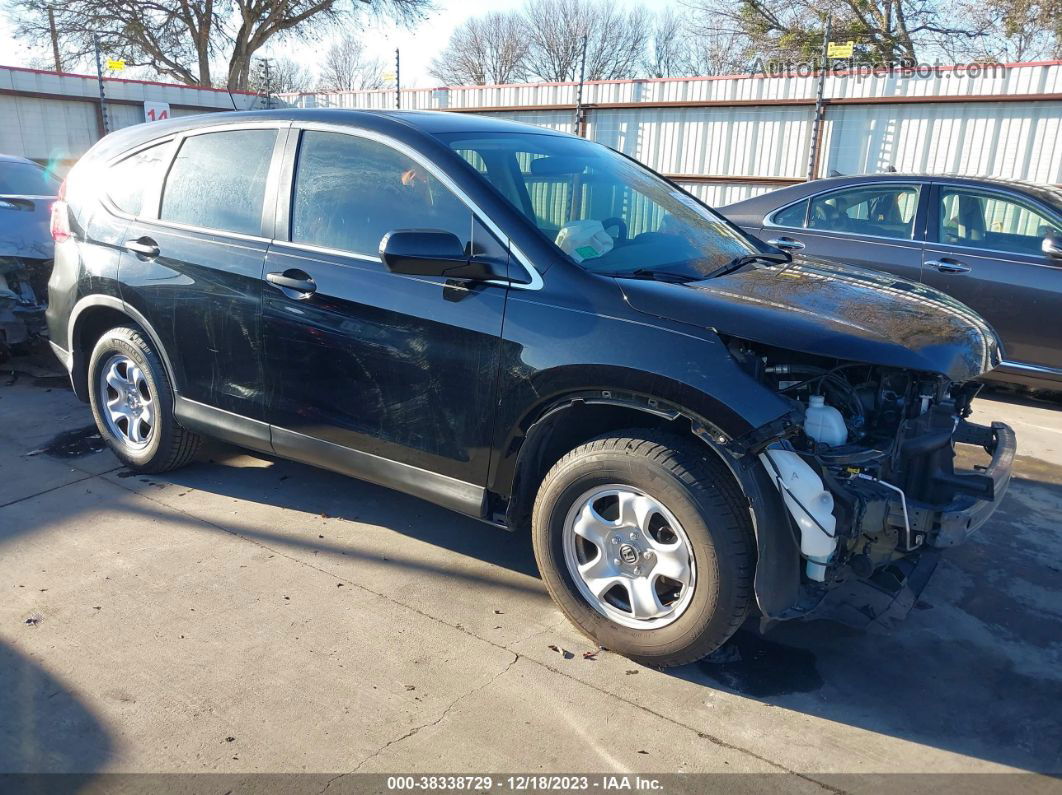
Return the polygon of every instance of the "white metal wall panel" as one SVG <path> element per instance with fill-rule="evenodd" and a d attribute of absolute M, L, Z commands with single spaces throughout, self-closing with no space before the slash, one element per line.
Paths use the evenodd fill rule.
<path fill-rule="evenodd" d="M 837 106 L 830 109 L 824 129 L 823 146 L 823 174 L 833 169 L 843 174 L 878 172 L 893 166 L 897 171 L 986 175 L 1023 179 L 1043 183 L 1062 183 L 1062 103 L 1053 102 L 963 103 L 855 106 Z"/>
<path fill-rule="evenodd" d="M 0 153 L 24 156 L 40 161 L 67 160 L 78 157 L 88 149 L 99 137 L 95 105 L 81 101 L 64 101 L 60 99 L 45 99 L 7 95 L 0 95 Z"/>
<path fill-rule="evenodd" d="M 542 127 L 560 132 L 575 133 L 574 115 L 572 111 L 561 111 L 547 110 L 539 111 L 529 110 L 525 111 L 492 112 L 484 114 L 494 118 L 498 118 Z"/>
<path fill-rule="evenodd" d="M 971 68 L 927 68 L 908 72 L 872 73 L 867 71 L 839 72 L 826 78 L 825 95 L 830 98 L 857 98 L 1041 94 L 1062 92 L 1062 63 L 1047 63 L 1009 66 L 975 66 Z M 815 98 L 816 77 L 788 75 L 775 77 L 736 76 L 600 81 L 585 84 L 583 99 L 586 104 L 649 102 L 775 102 L 789 100 L 811 100 Z M 403 90 L 402 107 L 421 109 L 478 108 L 575 104 L 578 87 L 572 83 L 536 83 L 513 85 L 449 87 Z M 338 107 L 392 107 L 393 91 L 365 91 L 343 94 L 323 94 L 291 95 L 287 100 L 301 106 Z"/>
<path fill-rule="evenodd" d="M 777 176 L 799 178 L 804 177 L 811 130 L 812 111 L 808 108 L 798 106 L 777 108 L 729 107 L 629 110 L 600 110 L 589 114 L 587 136 L 633 157 L 662 173 L 743 176 Z"/>
<path fill-rule="evenodd" d="M 105 93 L 109 98 L 136 101 L 151 100 L 221 110 L 237 108 L 246 109 L 253 106 L 257 100 L 254 94 L 227 91 L 172 84 L 105 78 L 104 83 Z M 0 67 L 0 88 L 35 93 L 53 94 L 60 96 L 98 97 L 99 92 L 96 76 L 62 74 L 10 67 Z"/>
<path fill-rule="evenodd" d="M 759 184 L 721 183 L 686 183 L 678 181 L 682 187 L 712 207 L 720 207 L 760 195 L 775 189 L 778 186 Z"/>

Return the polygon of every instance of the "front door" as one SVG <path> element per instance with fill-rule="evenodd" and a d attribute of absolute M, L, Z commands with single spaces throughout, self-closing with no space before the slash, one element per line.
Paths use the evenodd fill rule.
<path fill-rule="evenodd" d="M 849 187 L 815 195 L 774 215 L 775 226 L 766 226 L 759 235 L 766 241 L 794 240 L 804 244 L 803 256 L 890 272 L 911 282 L 918 282 L 921 276 L 922 248 L 920 217 L 921 189 L 919 185 L 887 181 Z"/>
<path fill-rule="evenodd" d="M 385 142 L 347 133 L 305 130 L 295 156 L 290 212 L 288 241 L 275 241 L 266 256 L 263 328 L 267 381 L 267 412 L 276 451 L 420 494 L 467 512 L 477 512 L 488 469 L 500 338 L 507 291 L 503 285 L 448 282 L 441 278 L 391 274 L 377 254 L 383 234 L 398 228 L 440 229 L 456 234 L 470 251 L 507 260 L 506 248 L 475 219 L 470 209 L 427 167 Z"/>
<path fill-rule="evenodd" d="M 933 210 L 930 215 L 929 236 L 925 251 L 924 282 L 960 300 L 982 315 L 1001 336 L 1006 363 L 1054 370 L 1062 374 L 1062 278 L 1062 261 L 1049 257 L 1041 248 L 1045 235 L 1062 233 L 1062 220 L 1046 209 L 1016 195 L 992 190 L 938 184 L 934 186 Z"/>

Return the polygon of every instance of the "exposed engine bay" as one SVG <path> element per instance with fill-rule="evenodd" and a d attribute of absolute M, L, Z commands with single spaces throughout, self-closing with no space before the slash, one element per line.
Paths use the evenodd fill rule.
<path fill-rule="evenodd" d="M 732 339 L 730 352 L 755 379 L 792 401 L 802 421 L 794 424 L 789 434 L 760 453 L 760 459 L 781 494 L 795 526 L 805 564 L 804 582 L 820 588 L 848 580 L 873 578 L 900 561 L 917 557 L 920 550 L 958 545 L 990 516 L 1007 485 L 1014 448 L 1014 433 L 1004 425 L 980 426 L 967 421 L 981 383 L 953 384 L 941 375 L 860 363 L 831 360 Z M 967 444 L 982 449 L 992 460 L 968 469 L 956 468 L 956 444 Z"/>

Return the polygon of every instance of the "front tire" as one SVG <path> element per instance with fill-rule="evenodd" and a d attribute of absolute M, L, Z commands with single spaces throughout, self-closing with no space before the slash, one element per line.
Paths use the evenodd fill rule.
<path fill-rule="evenodd" d="M 535 554 L 544 583 L 563 612 L 582 631 L 603 646 L 645 664 L 660 668 L 696 661 L 720 647 L 742 623 L 750 610 L 754 569 L 753 532 L 741 490 L 723 463 L 709 450 L 679 437 L 655 431 L 634 429 L 599 437 L 564 455 L 543 479 L 534 508 L 532 522 Z"/>
<path fill-rule="evenodd" d="M 174 396 L 160 358 L 138 328 L 120 326 L 105 332 L 96 343 L 90 358 L 88 373 L 91 409 L 101 436 L 124 464 L 135 471 L 147 473 L 165 472 L 183 466 L 192 460 L 200 445 L 200 437 L 179 425 L 174 418 Z"/>

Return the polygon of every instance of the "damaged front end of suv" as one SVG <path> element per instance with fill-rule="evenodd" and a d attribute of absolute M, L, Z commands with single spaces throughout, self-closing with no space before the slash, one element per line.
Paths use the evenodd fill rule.
<path fill-rule="evenodd" d="M 797 600 L 772 618 L 831 618 L 855 625 L 905 616 L 936 566 L 938 550 L 960 544 L 992 514 L 1008 485 L 1015 448 L 1015 433 L 1001 422 L 986 426 L 970 423 L 971 403 L 982 385 L 974 381 L 954 383 L 943 375 L 855 362 L 839 362 L 744 342 L 733 344 L 734 355 L 767 387 L 793 400 L 796 420 L 784 438 L 775 440 L 757 456 L 783 499 L 804 565 Z"/>
<path fill-rule="evenodd" d="M 1008 485 L 1015 448 L 1015 433 L 1004 424 L 978 425 L 970 421 L 971 405 L 981 386 L 978 379 L 1000 363 L 1000 346 L 994 331 L 973 310 L 937 291 L 880 273 L 810 260 L 754 267 L 719 278 L 679 285 L 626 285 L 627 300 L 643 311 L 690 323 L 710 317 L 733 362 L 763 389 L 786 401 L 788 413 L 728 447 L 742 468 L 771 483 L 751 506 L 756 516 L 758 553 L 755 597 L 765 619 L 830 618 L 858 626 L 905 616 L 933 571 L 941 549 L 960 544 L 992 515 Z"/>

